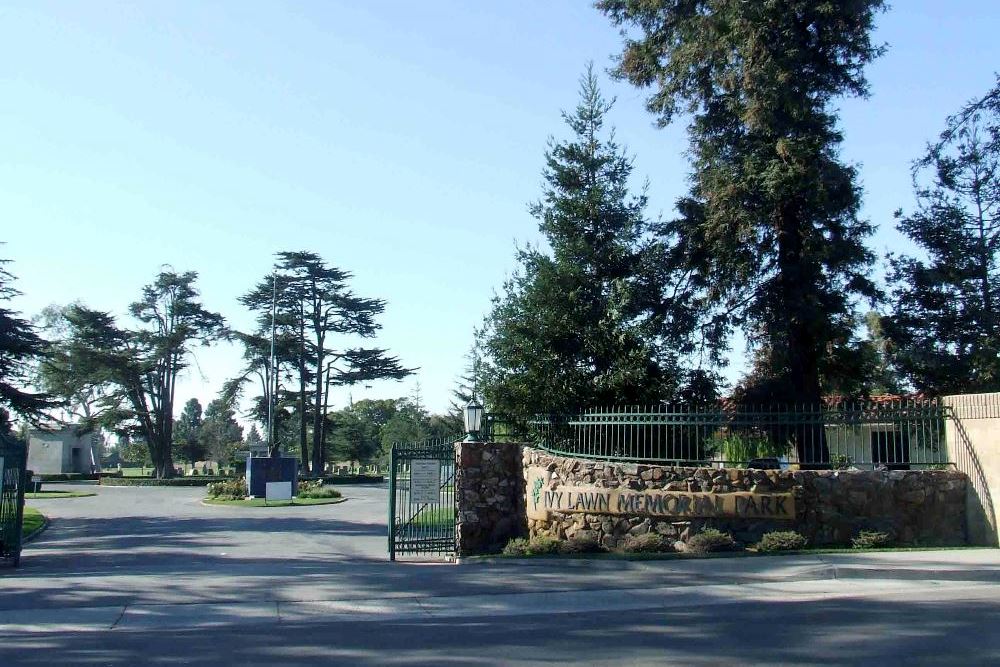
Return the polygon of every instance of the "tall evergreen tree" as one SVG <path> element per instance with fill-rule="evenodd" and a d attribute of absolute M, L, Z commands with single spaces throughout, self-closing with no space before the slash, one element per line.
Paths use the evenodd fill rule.
<path fill-rule="evenodd" d="M 883 0 L 751 2 L 740 0 L 601 0 L 597 5 L 615 24 L 638 31 L 626 40 L 616 73 L 638 86 L 654 88 L 646 106 L 664 126 L 686 111 L 692 118 L 689 129 L 693 167 L 691 196 L 679 203 L 680 218 L 664 226 L 663 235 L 676 240 L 675 262 L 690 272 L 704 310 L 704 331 L 716 350 L 723 350 L 732 328 L 741 328 L 764 366 L 762 390 L 748 393 L 752 399 L 819 403 L 822 393 L 821 379 L 829 368 L 830 352 L 850 338 L 857 321 L 855 306 L 858 297 L 875 299 L 878 292 L 868 276 L 874 257 L 863 244 L 873 227 L 858 217 L 861 196 L 855 169 L 839 160 L 840 133 L 833 103 L 839 96 L 868 94 L 863 67 L 882 52 L 870 38 L 875 15 L 884 8 Z"/>
<path fill-rule="evenodd" d="M 130 313 L 141 325 L 135 328 L 121 328 L 111 314 L 75 305 L 65 312 L 68 334 L 65 340 L 59 342 L 62 363 L 51 370 L 66 386 L 93 387 L 95 394 L 101 396 L 96 422 L 111 429 L 141 436 L 147 446 L 157 477 L 171 477 L 174 471 L 172 453 L 174 416 L 173 409 L 177 379 L 188 364 L 192 345 L 197 344 L 207 345 L 227 335 L 222 316 L 203 308 L 195 285 L 197 273 L 166 270 L 159 273 L 155 281 L 143 288 L 141 299 L 130 306 Z"/>
<path fill-rule="evenodd" d="M 519 270 L 505 283 L 502 295 L 497 296 L 477 340 L 483 356 L 483 390 L 489 409 L 520 414 L 573 411 L 599 404 L 654 401 L 672 393 L 677 383 L 676 360 L 666 341 L 661 299 L 663 291 L 657 246 L 643 238 L 649 227 L 644 217 L 646 194 L 631 195 L 628 187 L 634 161 L 615 143 L 614 132 L 605 128 L 606 115 L 613 104 L 602 97 L 592 67 L 581 80 L 580 101 L 574 112 L 562 114 L 573 135 L 569 140 L 549 142 L 543 175 L 545 183 L 542 199 L 529 207 L 552 252 L 530 246 L 518 251 Z"/>
<path fill-rule="evenodd" d="M 243 441 L 243 428 L 236 422 L 234 410 L 222 399 L 217 399 L 210 402 L 205 410 L 204 417 L 200 430 L 200 444 L 211 459 L 219 463 L 229 463 Z"/>
<path fill-rule="evenodd" d="M 48 412 L 59 405 L 56 397 L 46 393 L 33 392 L 28 389 L 36 364 L 47 355 L 47 345 L 29 322 L 19 317 L 18 313 L 8 308 L 3 304 L 21 293 L 13 285 L 14 277 L 5 268 L 10 260 L 0 260 L 0 430 L 7 432 L 11 428 L 10 413 L 15 414 L 35 422 L 45 417 Z"/>
<path fill-rule="evenodd" d="M 298 379 L 297 410 L 299 417 L 299 446 L 303 468 L 321 471 L 323 466 L 327 408 L 331 387 L 378 379 L 401 379 L 413 373 L 382 348 L 336 345 L 337 337 L 358 338 L 373 338 L 381 327 L 375 319 L 384 311 L 385 301 L 359 297 L 347 288 L 351 273 L 327 265 L 315 252 L 279 252 L 274 273 L 265 278 L 250 292 L 241 298 L 242 303 L 258 314 L 258 338 L 269 338 L 271 324 L 270 315 L 274 292 L 273 279 L 277 277 L 277 325 L 282 335 L 290 341 L 291 354 Z M 311 444 L 306 435 L 310 426 Z"/>
<path fill-rule="evenodd" d="M 174 434 L 175 452 L 189 463 L 193 464 L 197 461 L 204 459 L 205 449 L 201 442 L 201 433 L 203 422 L 202 415 L 203 411 L 200 403 L 197 398 L 191 398 L 185 404 L 181 414 L 175 423 Z"/>
<path fill-rule="evenodd" d="M 995 88 L 983 98 L 971 103 L 950 119 L 940 138 L 914 166 L 914 182 L 917 204 L 913 213 L 897 212 L 898 229 L 915 243 L 925 256 L 890 256 L 893 311 L 885 320 L 885 329 L 897 366 L 917 389 L 931 393 L 1000 391 L 1000 271 L 997 266 L 1000 250 L 1000 78 Z"/>

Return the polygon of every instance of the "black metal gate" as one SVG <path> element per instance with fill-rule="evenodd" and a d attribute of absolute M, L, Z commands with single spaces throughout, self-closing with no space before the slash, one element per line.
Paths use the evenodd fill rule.
<path fill-rule="evenodd" d="M 0 436 L 0 558 L 12 559 L 15 567 L 19 564 L 21 549 L 22 527 L 25 485 L 26 447 L 13 439 Z"/>
<path fill-rule="evenodd" d="M 447 558 L 455 554 L 455 465 L 454 444 L 461 436 L 439 439 L 415 443 L 393 445 L 391 450 L 389 488 L 388 544 L 390 560 L 406 555 L 434 555 Z"/>

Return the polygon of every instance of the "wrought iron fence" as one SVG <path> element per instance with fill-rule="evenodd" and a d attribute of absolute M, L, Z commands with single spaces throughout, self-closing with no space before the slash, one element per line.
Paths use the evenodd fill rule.
<path fill-rule="evenodd" d="M 20 559 L 25 484 L 26 447 L 17 441 L 0 435 L 0 558 L 11 559 L 16 567 L 19 563 Z"/>
<path fill-rule="evenodd" d="M 390 453 L 388 543 L 390 560 L 395 560 L 398 555 L 425 555 L 448 556 L 455 552 L 455 467 L 454 444 L 462 436 L 456 435 L 448 438 L 440 438 L 414 443 L 398 443 L 393 445 Z"/>
<path fill-rule="evenodd" d="M 899 469 L 936 467 L 950 463 L 945 445 L 945 421 L 949 410 L 937 399 L 866 402 L 844 402 L 824 405 L 712 406 L 669 405 L 608 407 L 591 409 L 579 415 L 518 418 L 502 415 L 486 415 L 486 437 L 495 440 L 521 440 L 558 454 L 608 460 L 686 465 L 738 466 L 747 464 L 810 467 L 857 467 Z"/>

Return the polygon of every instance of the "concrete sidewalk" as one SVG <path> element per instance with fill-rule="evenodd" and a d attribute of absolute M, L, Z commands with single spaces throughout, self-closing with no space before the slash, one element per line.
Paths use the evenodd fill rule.
<path fill-rule="evenodd" d="M 628 562 L 604 560 L 506 560 L 444 567 L 455 587 L 437 586 L 419 595 L 402 591 L 387 595 L 360 597 L 355 590 L 326 591 L 326 596 L 277 596 L 270 599 L 207 601 L 153 604 L 143 602 L 60 608 L 24 608 L 0 610 L 0 634 L 149 630 L 153 628 L 197 628 L 319 622 L 412 621 L 591 612 L 614 612 L 724 605 L 747 601 L 772 602 L 842 599 L 861 595 L 904 596 L 915 587 L 955 599 L 1000 600 L 1000 550 L 972 550 L 927 551 Z M 491 576 L 517 578 L 535 584 L 517 592 L 482 591 L 460 585 L 465 580 Z M 618 570 L 617 587 L 580 588 L 578 579 L 586 580 L 595 571 Z M 400 565 L 395 568 L 423 567 Z"/>

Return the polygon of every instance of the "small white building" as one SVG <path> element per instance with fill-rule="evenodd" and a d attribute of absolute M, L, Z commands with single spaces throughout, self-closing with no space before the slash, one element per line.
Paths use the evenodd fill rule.
<path fill-rule="evenodd" d="M 28 449 L 27 468 L 36 474 L 81 473 L 89 474 L 98 470 L 100 461 L 99 440 L 93 431 L 80 434 L 80 427 L 72 425 L 52 430 L 30 429 L 28 433 Z"/>

